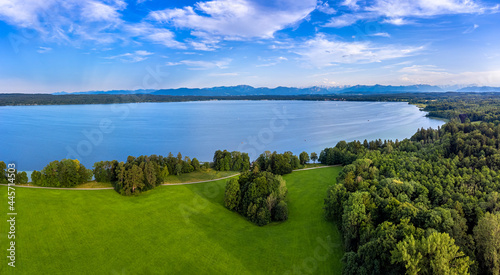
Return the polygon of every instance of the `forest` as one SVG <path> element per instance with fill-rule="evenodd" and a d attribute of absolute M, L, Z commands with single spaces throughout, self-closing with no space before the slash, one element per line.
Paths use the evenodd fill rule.
<path fill-rule="evenodd" d="M 325 200 L 325 211 L 327 219 L 335 222 L 342 233 L 346 252 L 343 258 L 345 274 L 500 274 L 500 126 L 498 122 L 462 123 L 454 119 L 439 129 L 420 129 L 409 139 L 398 141 L 340 142 L 333 148 L 327 148 L 320 153 L 320 161 L 326 164 L 345 164 L 337 180 L 337 184 L 330 187 Z"/>

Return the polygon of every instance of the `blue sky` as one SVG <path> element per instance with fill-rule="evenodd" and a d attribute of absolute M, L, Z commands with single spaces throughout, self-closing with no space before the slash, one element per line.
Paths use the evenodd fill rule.
<path fill-rule="evenodd" d="M 244 0 L 198 1 L 108 0 L 0 0 L 0 92 L 70 92 L 96 90 L 226 86 L 244 84 L 257 87 L 296 86 L 330 86 L 363 84 L 404 85 L 420 84 L 443 85 L 479 85 L 500 86 L 500 6 L 498 0 L 381 0 L 362 1 L 350 0 L 331 1 L 299 0 L 258 1 Z"/>

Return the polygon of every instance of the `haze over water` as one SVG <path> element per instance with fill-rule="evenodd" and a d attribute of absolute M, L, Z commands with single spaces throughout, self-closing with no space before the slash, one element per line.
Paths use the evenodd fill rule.
<path fill-rule="evenodd" d="M 195 157 L 202 161 L 212 161 L 214 151 L 219 149 L 236 150 L 249 153 L 252 160 L 266 150 L 279 152 L 290 151 L 298 155 L 302 151 L 319 153 L 326 147 L 333 147 L 338 141 L 345 140 L 402 139 L 411 137 L 418 128 L 436 128 L 445 122 L 429 118 L 415 106 L 400 102 L 287 101 L 204 101 L 198 102 L 146 103 L 103 105 L 27 106 L 14 106 L 0 107 L 0 161 L 15 162 L 19 170 L 40 170 L 51 161 L 66 158 L 78 158 L 87 168 L 91 168 L 94 162 L 102 160 L 113 160 L 126 161 L 127 156 L 149 155 L 154 154 L 166 156 L 171 151 L 175 156 L 179 151 L 184 156 Z"/>

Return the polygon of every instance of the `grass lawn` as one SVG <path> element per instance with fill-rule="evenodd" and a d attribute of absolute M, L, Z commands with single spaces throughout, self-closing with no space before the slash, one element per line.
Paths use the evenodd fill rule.
<path fill-rule="evenodd" d="M 306 163 L 303 168 L 303 169 L 306 168 L 311 168 L 318 167 L 327 166 L 327 165 L 319 163 Z"/>
<path fill-rule="evenodd" d="M 102 182 L 90 181 L 92 182 L 88 182 L 81 184 L 80 184 L 74 187 L 75 188 L 106 188 L 113 187 L 111 183 L 109 182 Z"/>
<path fill-rule="evenodd" d="M 288 188 L 289 220 L 283 223 L 275 223 L 262 227 L 255 226 L 236 213 L 229 211 L 223 207 L 223 193 L 226 180 L 188 185 L 162 186 L 136 197 L 124 197 L 111 190 L 77 191 L 16 188 L 16 268 L 11 268 L 6 263 L 8 222 L 0 223 L 0 274 L 207 274 L 286 274 L 340 274 L 341 266 L 340 260 L 343 254 L 340 236 L 336 226 L 324 220 L 322 207 L 327 187 L 332 185 L 341 167 L 327 168 L 295 172 L 285 177 Z M 7 201 L 7 187 L 0 185 L 0 211 L 6 221 Z"/>
<path fill-rule="evenodd" d="M 179 183 L 194 182 L 210 180 L 221 178 L 237 174 L 240 172 L 232 171 L 216 171 L 212 169 L 207 169 L 209 170 L 204 170 L 196 171 L 189 173 L 178 175 L 179 176 L 173 175 L 168 175 L 165 184 L 172 183 Z"/>

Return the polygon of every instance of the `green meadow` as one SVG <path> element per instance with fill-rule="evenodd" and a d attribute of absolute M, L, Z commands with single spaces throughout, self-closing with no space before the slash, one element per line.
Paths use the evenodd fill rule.
<path fill-rule="evenodd" d="M 304 171 L 297 171 L 285 176 L 288 188 L 289 219 L 285 222 L 259 227 L 223 207 L 225 180 L 187 185 L 163 186 L 134 197 L 121 196 L 113 190 L 59 190 L 16 188 L 16 268 L 7 265 L 7 222 L 0 223 L 0 245 L 1 257 L 0 274 L 228 274 L 340 274 L 343 251 L 339 233 L 335 225 L 324 220 L 322 207 L 328 185 L 334 184 L 341 166 Z M 0 211 L 6 221 L 8 208 L 7 199 L 7 187 L 0 186 L 1 195 Z"/>

